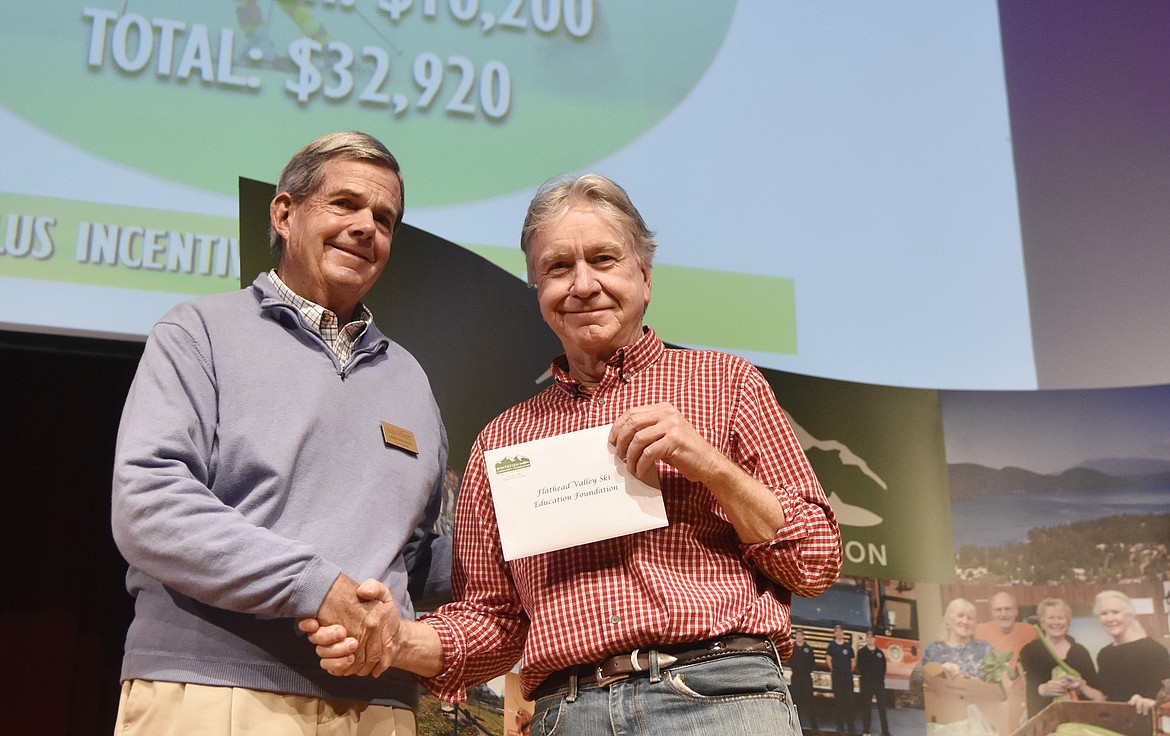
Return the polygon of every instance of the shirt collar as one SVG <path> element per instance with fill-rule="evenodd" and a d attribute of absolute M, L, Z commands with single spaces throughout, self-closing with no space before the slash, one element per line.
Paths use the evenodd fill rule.
<path fill-rule="evenodd" d="M 337 315 L 324 307 L 304 298 L 297 294 L 281 280 L 274 268 L 268 272 L 270 279 L 280 297 L 294 306 L 306 319 L 313 328 L 320 331 L 323 315 L 328 311 L 336 319 Z M 372 320 L 372 313 L 363 303 L 359 302 L 351 322 L 358 322 L 368 325 Z"/>
<path fill-rule="evenodd" d="M 336 357 L 340 365 L 347 365 L 354 352 L 357 344 L 367 330 L 372 320 L 372 314 L 360 301 L 355 310 L 353 319 L 344 325 L 340 324 L 335 313 L 298 295 L 281 280 L 273 269 L 270 274 L 273 285 L 279 296 L 296 308 L 310 327 L 318 333 Z"/>
<path fill-rule="evenodd" d="M 610 375 L 610 368 L 624 380 L 630 379 L 657 361 L 665 353 L 665 346 L 650 326 L 643 326 L 643 332 L 640 338 L 633 343 L 617 351 L 607 362 L 606 376 Z M 557 385 L 574 395 L 580 395 L 580 382 L 570 375 L 567 357 L 563 354 L 552 360 L 551 371 Z"/>

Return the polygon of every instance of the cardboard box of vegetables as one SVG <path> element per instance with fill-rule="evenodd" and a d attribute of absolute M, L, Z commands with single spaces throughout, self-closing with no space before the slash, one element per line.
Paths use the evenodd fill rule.
<path fill-rule="evenodd" d="M 981 736 L 1009 736 L 1025 722 L 1025 686 L 1023 677 L 1013 678 L 997 674 L 984 678 L 967 677 L 953 672 L 937 663 L 929 663 L 923 667 L 924 703 L 928 733 L 933 731 L 940 736 L 953 732 Z M 940 729 L 936 726 L 954 724 L 951 729 Z"/>
<path fill-rule="evenodd" d="M 1011 736 L 1151 736 L 1153 732 L 1153 717 L 1139 715 L 1133 707 L 1125 703 L 1081 701 L 1056 701 L 1047 706 L 1039 713 L 1027 721 Z"/>

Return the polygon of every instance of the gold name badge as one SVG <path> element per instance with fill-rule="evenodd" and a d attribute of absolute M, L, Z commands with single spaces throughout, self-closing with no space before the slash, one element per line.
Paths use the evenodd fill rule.
<path fill-rule="evenodd" d="M 396 426 L 382 420 L 381 429 L 383 438 L 386 445 L 396 447 L 417 455 L 418 449 L 414 434 L 409 430 Z"/>

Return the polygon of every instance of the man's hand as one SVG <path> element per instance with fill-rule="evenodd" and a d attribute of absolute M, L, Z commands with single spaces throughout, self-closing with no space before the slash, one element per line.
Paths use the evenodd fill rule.
<path fill-rule="evenodd" d="M 321 658 L 320 667 L 335 676 L 357 674 L 355 666 L 356 658 L 353 653 L 358 647 L 357 639 L 347 636 L 344 627 L 339 625 L 323 626 L 314 618 L 304 618 L 297 621 L 299 630 L 308 635 L 308 640 L 316 646 L 317 656 Z M 324 652 L 332 652 L 334 656 L 327 656 Z"/>
<path fill-rule="evenodd" d="M 302 619 L 298 627 L 308 635 L 309 641 L 315 645 L 315 651 L 320 660 L 321 668 L 336 676 L 359 674 L 358 669 L 355 665 L 356 658 L 353 653 L 358 647 L 357 639 L 347 636 L 344 627 L 337 625 L 319 627 L 315 619 Z M 382 673 L 376 668 L 371 674 L 377 676 Z"/>
<path fill-rule="evenodd" d="M 357 638 L 349 635 L 345 627 L 339 624 L 327 625 L 321 620 L 310 618 L 302 619 L 298 624 L 301 631 L 307 634 L 310 642 L 314 644 L 323 669 L 335 675 L 370 674 L 376 677 L 392 666 L 425 677 L 432 677 L 441 673 L 444 663 L 444 653 L 441 641 L 434 629 L 424 623 L 402 620 L 389 591 L 381 582 L 369 578 L 356 589 L 356 597 L 360 602 L 377 602 L 377 607 L 365 621 L 366 627 L 377 625 L 381 631 L 382 650 L 373 666 L 360 662 L 358 652 L 363 650 L 364 644 Z"/>
<path fill-rule="evenodd" d="M 654 469 L 654 462 L 660 460 L 676 468 L 689 480 L 706 484 L 720 465 L 729 462 L 719 451 L 709 444 L 670 402 L 631 408 L 614 422 L 609 438 L 618 455 L 626 464 L 629 471 L 639 478 L 646 478 Z"/>
<path fill-rule="evenodd" d="M 310 635 L 309 640 L 313 643 L 325 642 L 329 656 L 318 653 L 322 660 L 322 667 L 334 675 L 380 675 L 390 667 L 393 643 L 401 623 L 400 615 L 388 589 L 379 581 L 371 579 L 359 586 L 342 573 L 335 581 L 314 618 L 302 619 L 299 623 L 299 628 Z"/>
<path fill-rule="evenodd" d="M 785 523 L 784 510 L 775 494 L 707 441 L 671 403 L 660 403 L 629 409 L 613 423 L 609 437 L 609 441 L 630 472 L 643 481 L 654 479 L 655 461 L 661 461 L 672 466 L 690 481 L 703 484 L 713 494 L 742 541 L 749 544 L 770 540 Z"/>

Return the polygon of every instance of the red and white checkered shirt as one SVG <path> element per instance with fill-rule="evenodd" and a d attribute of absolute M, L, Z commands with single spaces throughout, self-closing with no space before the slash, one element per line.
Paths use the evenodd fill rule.
<path fill-rule="evenodd" d="M 456 507 L 452 602 L 421 619 L 438 631 L 445 652 L 444 671 L 423 683 L 441 700 L 463 700 L 465 688 L 509 671 L 519 657 L 522 688 L 528 694 L 553 672 L 638 648 L 691 642 L 731 633 L 771 635 L 784 658 L 790 653 L 790 592 L 812 597 L 834 583 L 841 565 L 841 538 L 835 516 L 768 383 L 750 362 L 719 352 L 667 349 L 648 327 L 640 340 L 615 354 L 593 393 L 581 393 L 562 356 L 553 365 L 554 386 L 501 414 L 482 431 L 473 448 Z M 487 450 L 614 422 L 626 409 L 661 402 L 671 402 L 706 440 L 775 492 L 787 520 L 771 541 L 744 545 L 709 491 L 660 461 L 658 467 L 669 527 L 504 562 L 483 456 Z"/>

